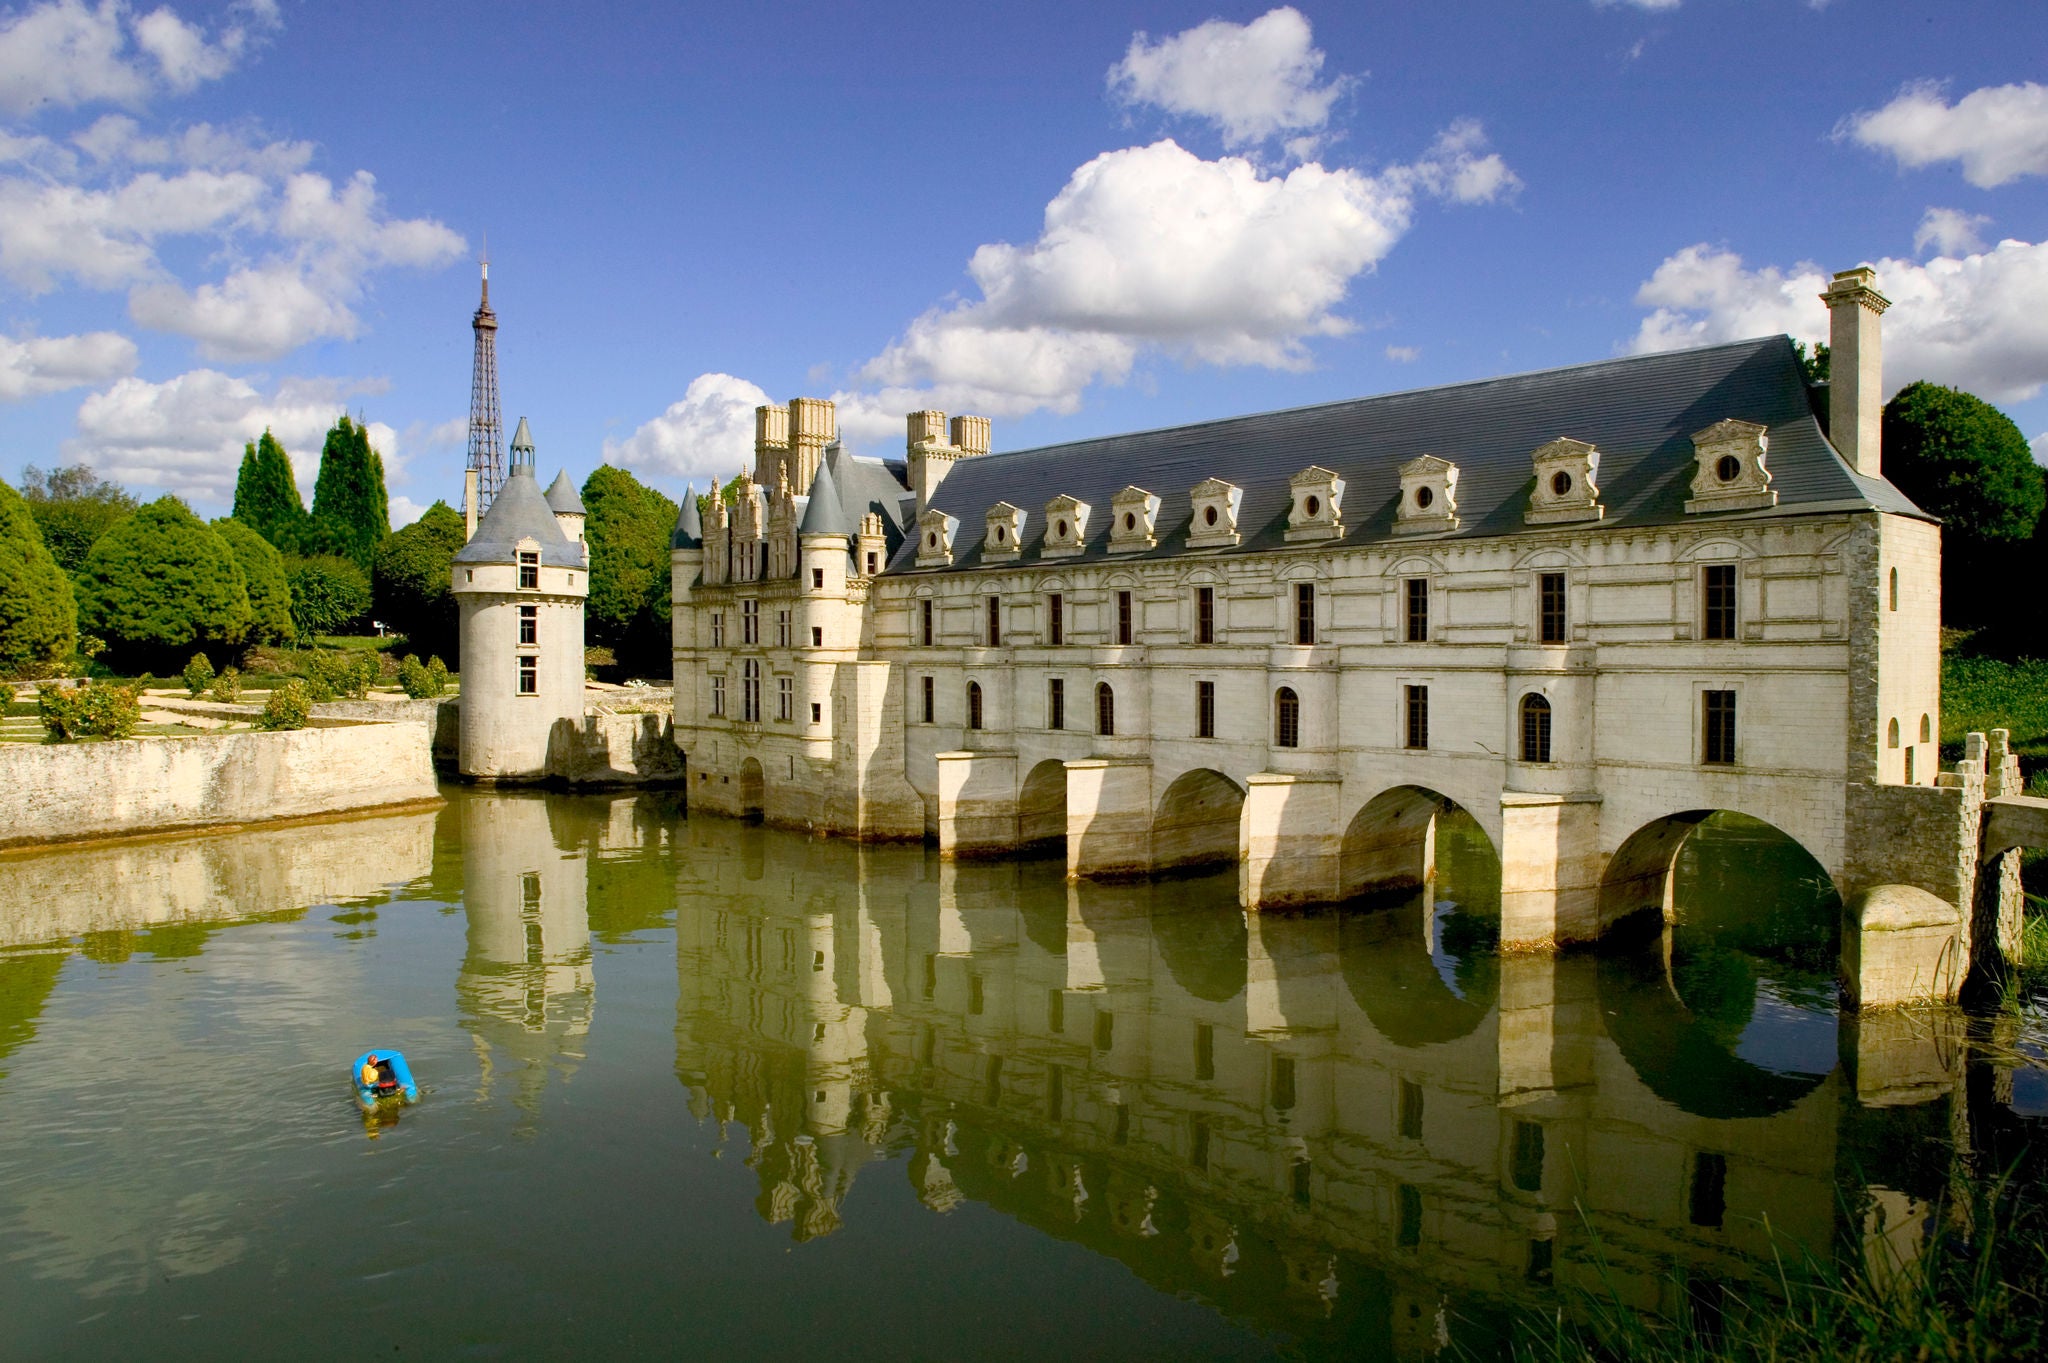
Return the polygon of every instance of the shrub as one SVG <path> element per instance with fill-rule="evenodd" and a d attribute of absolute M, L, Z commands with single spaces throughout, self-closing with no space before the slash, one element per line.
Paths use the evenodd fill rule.
<path fill-rule="evenodd" d="M 257 723 L 258 728 L 270 731 L 295 730 L 303 728 L 310 716 L 312 701 L 306 683 L 295 677 L 282 682 L 272 690 Z"/>
<path fill-rule="evenodd" d="M 310 644 L 318 634 L 334 633 L 363 616 L 371 607 L 370 581 L 353 561 L 335 556 L 316 556 L 292 560 L 287 569 L 293 626 L 298 640 Z"/>
<path fill-rule="evenodd" d="M 343 696 L 353 699 L 363 699 L 378 675 L 378 664 L 375 655 L 360 651 L 318 650 L 307 655 L 305 664 L 307 685 L 311 699 L 317 702 L 331 701 Z"/>
<path fill-rule="evenodd" d="M 430 658 L 427 667 L 428 682 L 431 688 L 429 695 L 440 696 L 446 692 L 450 679 L 449 670 L 438 655 Z"/>
<path fill-rule="evenodd" d="M 117 652 L 150 658 L 186 656 L 193 647 L 240 645 L 253 619 L 243 573 L 227 542 L 203 523 L 177 497 L 165 496 L 135 512 L 95 543 L 77 580 L 80 625 L 109 640 Z"/>
<path fill-rule="evenodd" d="M 291 594 L 282 555 L 260 534 L 238 520 L 227 518 L 214 521 L 211 526 L 231 548 L 242 570 L 253 616 L 248 638 L 255 643 L 290 643 L 295 637 Z"/>
<path fill-rule="evenodd" d="M 82 693 L 80 688 L 66 687 L 46 684 L 38 689 L 37 706 L 38 717 L 51 740 L 60 742 L 69 741 L 78 736 L 82 707 Z"/>
<path fill-rule="evenodd" d="M 435 656 L 426 664 L 422 665 L 416 655 L 409 654 L 400 662 L 399 679 L 401 687 L 409 697 L 416 699 L 438 697 L 445 693 L 449 677 L 447 668 L 439 657 Z"/>
<path fill-rule="evenodd" d="M 190 696 L 196 699 L 206 691 L 215 678 L 215 671 L 210 661 L 204 653 L 196 653 L 183 669 L 182 678 Z"/>
<path fill-rule="evenodd" d="M 0 483 L 0 672 L 22 675 L 45 675 L 66 663 L 77 645 L 77 615 L 72 586 L 45 545 L 37 524 L 23 500 L 4 483 Z"/>
<path fill-rule="evenodd" d="M 209 689 L 210 698 L 217 702 L 231 704 L 239 700 L 241 692 L 241 678 L 238 669 L 231 666 L 218 673 Z"/>
<path fill-rule="evenodd" d="M 123 686 L 104 681 L 94 681 L 83 687 L 43 686 L 38 693 L 38 715 L 52 741 L 65 742 L 79 737 L 130 738 L 140 721 L 139 685 Z"/>

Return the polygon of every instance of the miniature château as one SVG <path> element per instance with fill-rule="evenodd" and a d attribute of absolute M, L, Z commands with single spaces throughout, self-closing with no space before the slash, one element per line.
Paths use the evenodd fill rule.
<path fill-rule="evenodd" d="M 585 713 L 584 608 L 588 592 L 588 550 L 583 537 L 584 507 L 564 472 L 544 495 L 534 475 L 536 453 L 526 420 L 521 418 L 512 441 L 509 471 L 467 544 L 454 555 L 452 589 L 458 604 L 462 675 L 458 766 L 465 777 L 495 780 L 536 780 L 556 773 L 565 765 L 550 754 L 582 733 Z"/>
<path fill-rule="evenodd" d="M 994 455 L 987 418 L 912 412 L 903 463 L 850 456 L 836 440 L 832 404 L 808 398 L 757 410 L 756 472 L 705 514 L 687 497 L 673 540 L 675 727 L 694 807 L 867 839 L 934 837 L 946 857 L 1063 847 L 1071 877 L 1115 877 L 1236 861 L 1246 908 L 1329 902 L 1432 878 L 1435 815 L 1451 802 L 1475 816 L 1501 858 L 1503 942 L 1534 946 L 1595 938 L 1626 918 L 1671 913 L 1669 868 L 1688 830 L 1717 809 L 1762 818 L 1803 845 L 1851 900 L 1913 940 L 1900 979 L 1865 932 L 1863 991 L 1952 989 L 1976 881 L 1975 819 L 2008 765 L 1999 753 L 1938 775 L 1940 528 L 1883 477 L 1880 445 L 1882 296 L 1865 268 L 1831 285 L 1833 384 L 1814 387 L 1784 336 Z"/>

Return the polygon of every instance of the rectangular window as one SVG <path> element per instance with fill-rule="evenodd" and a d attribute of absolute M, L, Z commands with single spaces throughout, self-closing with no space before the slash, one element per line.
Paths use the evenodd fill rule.
<path fill-rule="evenodd" d="M 1293 1200 L 1299 1206 L 1305 1207 L 1311 1204 L 1312 1196 L 1312 1164 L 1306 1159 L 1297 1159 L 1291 1166 L 1290 1181 Z"/>
<path fill-rule="evenodd" d="M 1399 1085 L 1397 1121 L 1399 1134 L 1404 1139 L 1421 1140 L 1423 1131 L 1424 1093 L 1419 1083 L 1403 1079 Z"/>
<path fill-rule="evenodd" d="M 1736 566 L 1732 564 L 1714 564 L 1703 568 L 1702 637 L 1711 640 L 1733 640 L 1736 636 Z"/>
<path fill-rule="evenodd" d="M 927 1001 L 932 1000 L 935 994 L 937 979 L 937 957 L 933 954 L 926 954 L 924 958 L 922 989 L 922 997 Z M 928 1048 L 926 1057 L 930 1057 Z"/>
<path fill-rule="evenodd" d="M 811 723 L 814 725 L 822 723 L 822 703 L 813 702 L 810 707 L 811 715 Z"/>
<path fill-rule="evenodd" d="M 1132 593 L 1127 590 L 1120 590 L 1116 593 L 1117 605 L 1117 633 L 1116 642 L 1120 645 L 1130 645 L 1133 641 L 1133 620 Z"/>
<path fill-rule="evenodd" d="M 1052 678 L 1048 681 L 1047 704 L 1047 728 L 1053 730 L 1064 730 L 1064 682 L 1062 678 Z"/>
<path fill-rule="evenodd" d="M 1216 738 L 1215 709 L 1215 683 L 1211 681 L 1198 681 L 1196 700 L 1196 736 L 1202 738 Z"/>
<path fill-rule="evenodd" d="M 1292 1109 L 1296 1102 L 1295 1061 L 1291 1056 L 1273 1056 L 1271 1067 L 1271 1106 L 1275 1111 L 1284 1112 Z"/>
<path fill-rule="evenodd" d="M 1414 578 L 1405 580 L 1405 639 L 1409 642 L 1426 642 L 1429 637 L 1428 579 L 1424 578 Z"/>
<path fill-rule="evenodd" d="M 713 648 L 722 648 L 724 644 L 724 624 L 722 612 L 714 612 L 711 617 L 711 643 Z"/>
<path fill-rule="evenodd" d="M 726 713 L 726 677 L 714 674 L 711 678 L 710 712 L 713 717 L 723 717 Z"/>
<path fill-rule="evenodd" d="M 1545 1155 L 1545 1130 L 1539 1123 L 1519 1120 L 1514 1123 L 1511 1179 L 1517 1189 L 1528 1192 L 1541 1192 Z"/>
<path fill-rule="evenodd" d="M 930 676 L 925 676 L 921 678 L 922 704 L 922 722 L 930 724 L 935 722 L 935 679 Z"/>
<path fill-rule="evenodd" d="M 518 695 L 538 695 L 538 658 L 530 655 L 518 657 Z"/>
<path fill-rule="evenodd" d="M 823 642 L 822 637 L 823 631 L 821 626 L 813 626 L 811 629 L 811 645 L 814 647 L 821 647 Z"/>
<path fill-rule="evenodd" d="M 1054 1037 L 1064 1033 L 1064 989 L 1049 989 L 1047 997 L 1047 1028 Z"/>
<path fill-rule="evenodd" d="M 1690 1192 L 1689 1218 L 1692 1224 L 1705 1227 L 1720 1227 L 1724 1224 L 1725 1210 L 1726 1157 L 1720 1154 L 1701 1152 L 1695 1154 Z"/>
<path fill-rule="evenodd" d="M 1096 1011 L 1094 1018 L 1094 1031 L 1093 1040 L 1094 1048 L 1099 1051 L 1107 1051 L 1113 1048 L 1115 1016 L 1111 1011 Z"/>
<path fill-rule="evenodd" d="M 1397 1222 L 1396 1245 L 1402 1248 L 1414 1248 L 1420 1245 L 1422 1237 L 1422 1200 L 1420 1190 L 1412 1185 L 1402 1184 L 1397 1188 Z"/>
<path fill-rule="evenodd" d="M 921 644 L 927 647 L 932 646 L 934 641 L 934 601 L 929 597 L 920 599 L 921 627 Z"/>
<path fill-rule="evenodd" d="M 1299 645 L 1313 645 L 1316 641 L 1315 594 L 1315 584 L 1303 582 L 1295 585 L 1295 599 L 1294 642 Z"/>
<path fill-rule="evenodd" d="M 1539 575 L 1539 623 L 1540 641 L 1544 643 L 1567 643 L 1566 577 L 1563 572 L 1547 572 Z"/>
<path fill-rule="evenodd" d="M 1708 690 L 1703 692 L 1703 762 L 1711 764 L 1731 764 L 1736 762 L 1736 692 L 1732 690 Z"/>
<path fill-rule="evenodd" d="M 872 577 L 878 570 L 878 552 L 870 550 L 866 554 L 865 558 L 866 570 L 866 575 Z"/>
<path fill-rule="evenodd" d="M 1195 642 L 1199 644 L 1211 644 L 1215 642 L 1215 589 L 1209 585 L 1196 588 L 1196 617 Z"/>
<path fill-rule="evenodd" d="M 985 1106 L 994 1107 L 999 1104 L 1002 1096 L 1002 1084 L 1001 1075 L 1003 1058 L 999 1055 L 991 1055 L 987 1061 L 985 1071 L 985 1091 L 984 1096 Z"/>
<path fill-rule="evenodd" d="M 777 681 L 778 703 L 778 720 L 785 722 L 792 720 L 794 713 L 794 682 L 792 677 L 779 677 Z"/>
<path fill-rule="evenodd" d="M 1198 1170 L 1206 1170 L 1209 1165 L 1211 1133 L 1207 1121 L 1201 1118 L 1192 1118 L 1190 1125 L 1190 1138 L 1189 1163 Z"/>
<path fill-rule="evenodd" d="M 1426 749 L 1429 745 L 1429 706 L 1428 687 L 1423 685 L 1409 685 L 1405 687 L 1406 705 L 1405 747 L 1412 749 Z"/>
<path fill-rule="evenodd" d="M 1051 645 L 1058 646 L 1064 644 L 1064 601 L 1062 593 L 1051 593 L 1048 598 L 1048 621 L 1047 642 Z"/>
<path fill-rule="evenodd" d="M 991 595 L 986 598 L 986 644 L 991 648 L 1000 647 L 1002 642 L 1001 601 L 999 596 Z"/>
<path fill-rule="evenodd" d="M 813 590 L 821 590 L 824 586 L 824 570 L 820 567 L 814 567 L 811 572 Z"/>
<path fill-rule="evenodd" d="M 979 1015 L 983 1013 L 985 1008 L 985 989 L 984 978 L 979 974 L 970 974 L 969 979 L 969 989 L 968 1010 L 970 1014 Z"/>
<path fill-rule="evenodd" d="M 540 556 L 538 552 L 522 551 L 518 553 L 518 588 L 525 590 L 539 589 L 539 568 Z"/>
<path fill-rule="evenodd" d="M 1063 1069 L 1058 1065 L 1047 1065 L 1046 1110 L 1048 1119 L 1056 1122 L 1062 1119 L 1064 1103 L 1064 1090 Z"/>
<path fill-rule="evenodd" d="M 742 635 L 741 644 L 746 645 L 756 645 L 759 641 L 759 615 L 758 602 L 750 599 L 741 601 L 742 625 Z"/>
<path fill-rule="evenodd" d="M 1211 1024 L 1198 1023 L 1195 1030 L 1194 1047 L 1194 1067 L 1196 1080 L 1213 1080 L 1215 1076 L 1214 1053 L 1214 1029 Z"/>
<path fill-rule="evenodd" d="M 537 645 L 537 606 L 520 606 L 519 611 L 519 643 L 524 646 Z"/>
<path fill-rule="evenodd" d="M 758 660 L 748 659 L 743 664 L 742 685 L 742 722 L 758 723 L 761 715 L 761 683 L 760 664 Z"/>
<path fill-rule="evenodd" d="M 784 610 L 777 613 L 777 634 L 776 643 L 777 647 L 786 648 L 790 646 L 791 638 L 791 620 L 789 611 Z"/>

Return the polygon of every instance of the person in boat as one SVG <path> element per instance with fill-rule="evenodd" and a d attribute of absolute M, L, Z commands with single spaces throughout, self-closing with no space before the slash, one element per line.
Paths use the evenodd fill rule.
<path fill-rule="evenodd" d="M 389 1091 L 397 1088 L 398 1084 L 387 1059 L 372 1054 L 365 1057 L 359 1078 L 362 1087 L 382 1091 Z"/>

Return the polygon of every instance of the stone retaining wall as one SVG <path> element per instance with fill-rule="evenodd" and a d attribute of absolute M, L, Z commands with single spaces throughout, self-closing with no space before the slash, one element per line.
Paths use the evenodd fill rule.
<path fill-rule="evenodd" d="M 0 846 L 101 837 L 326 814 L 435 799 L 438 795 L 431 753 L 431 730 L 425 722 L 343 724 L 285 732 L 228 733 L 176 739 L 154 738 L 68 744 L 0 744 Z"/>

